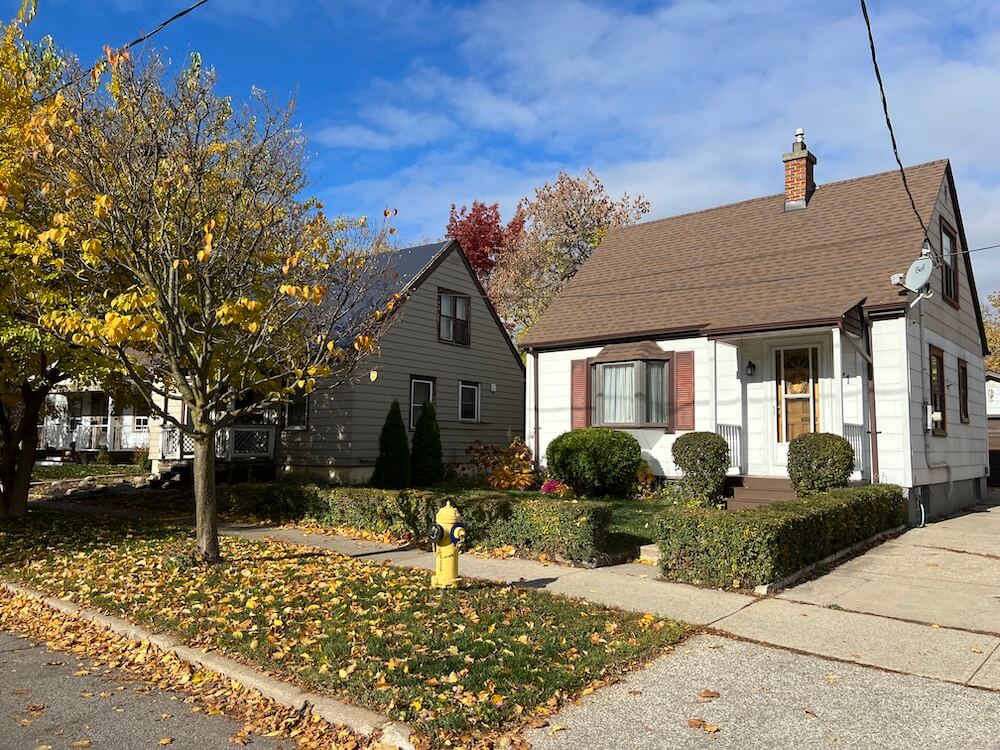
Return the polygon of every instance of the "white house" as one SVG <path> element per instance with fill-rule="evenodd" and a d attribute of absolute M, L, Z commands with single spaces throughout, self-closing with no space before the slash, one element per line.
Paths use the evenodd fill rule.
<path fill-rule="evenodd" d="M 107 449 L 116 460 L 130 461 L 135 451 L 149 448 L 150 419 L 144 407 L 115 403 L 114 397 L 103 391 L 98 385 L 66 381 L 59 384 L 48 397 L 45 412 L 39 425 L 37 450 L 44 456 L 60 456 L 67 454 L 80 459 L 86 458 L 93 459 L 102 448 Z"/>
<path fill-rule="evenodd" d="M 670 449 L 677 435 L 692 430 L 719 432 L 730 444 L 735 491 L 729 507 L 747 507 L 790 496 L 786 465 L 789 440 L 817 430 L 845 436 L 856 450 L 855 480 L 897 483 L 910 491 L 912 520 L 943 514 L 971 503 L 981 492 L 988 469 L 984 361 L 986 342 L 951 166 L 946 160 L 910 167 L 905 175 L 929 239 L 935 268 L 920 300 L 892 280 L 920 257 L 925 237 L 897 171 L 816 186 L 812 176 L 816 160 L 799 132 L 791 152 L 783 156 L 785 193 L 613 230 L 521 342 L 528 349 L 526 422 L 528 438 L 541 461 L 550 440 L 570 429 L 596 424 L 626 430 L 637 437 L 654 472 L 676 477 Z"/>

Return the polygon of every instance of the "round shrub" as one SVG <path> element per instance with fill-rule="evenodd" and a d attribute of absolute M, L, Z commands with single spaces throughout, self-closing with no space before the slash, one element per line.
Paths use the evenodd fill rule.
<path fill-rule="evenodd" d="M 726 475 L 731 462 L 727 442 L 722 436 L 711 432 L 691 432 L 677 437 L 672 447 L 673 462 L 682 473 L 680 484 L 681 489 L 688 499 L 698 499 L 709 505 L 719 500 L 723 495 Z"/>
<path fill-rule="evenodd" d="M 828 433 L 807 433 L 794 439 L 789 443 L 788 454 L 788 470 L 790 479 L 798 496 L 802 497 L 840 487 L 846 487 L 850 476 L 854 469 L 855 456 L 853 448 L 847 440 L 842 437 Z"/>
<path fill-rule="evenodd" d="M 555 477 L 569 485 L 576 493 L 590 497 L 613 496 L 624 498 L 630 495 L 641 459 L 641 449 L 637 440 L 628 433 L 605 428 L 587 428 L 564 433 L 549 443 L 546 453 L 548 468 Z"/>

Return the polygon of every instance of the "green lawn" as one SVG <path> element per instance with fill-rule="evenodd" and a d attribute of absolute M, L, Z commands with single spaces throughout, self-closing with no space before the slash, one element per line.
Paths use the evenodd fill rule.
<path fill-rule="evenodd" d="M 685 628 L 677 623 L 487 582 L 469 581 L 461 591 L 430 590 L 428 572 L 357 561 L 339 554 L 283 544 L 227 538 L 223 540 L 224 563 L 214 567 L 197 564 L 188 556 L 191 530 L 163 524 L 134 524 L 33 511 L 26 522 L 0 529 L 0 574 L 27 584 L 175 634 L 197 647 L 213 647 L 319 690 L 325 690 L 410 723 L 427 734 L 433 746 L 442 746 L 457 733 L 488 734 L 515 729 L 535 711 L 544 713 L 586 687 L 605 681 L 655 656 L 683 636 Z"/>
<path fill-rule="evenodd" d="M 608 547 L 610 551 L 624 551 L 654 542 L 655 518 L 666 506 L 665 502 L 653 500 L 622 500 L 613 502 L 612 518 L 609 530 Z"/>
<path fill-rule="evenodd" d="M 91 476 L 97 477 L 108 476 L 132 476 L 148 474 L 148 472 L 134 465 L 114 465 L 90 463 L 91 464 L 64 464 L 43 466 L 37 464 L 33 470 L 33 479 L 40 480 L 79 479 Z"/>

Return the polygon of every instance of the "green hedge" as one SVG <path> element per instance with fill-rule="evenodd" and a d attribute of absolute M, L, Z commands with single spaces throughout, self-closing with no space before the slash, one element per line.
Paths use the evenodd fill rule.
<path fill-rule="evenodd" d="M 563 433 L 550 442 L 546 451 L 548 469 L 554 477 L 567 484 L 578 494 L 594 497 L 627 497 L 631 495 L 641 460 L 641 447 L 635 437 L 626 432 L 605 428 L 586 428 Z"/>
<path fill-rule="evenodd" d="M 440 507 L 450 499 L 463 515 L 469 546 L 500 547 L 510 545 L 522 551 L 554 555 L 576 562 L 591 562 L 605 552 L 612 507 L 604 502 L 510 497 L 502 493 L 472 497 L 422 490 L 387 490 L 359 487 L 329 488 L 285 482 L 264 484 L 245 484 L 229 487 L 222 493 L 223 507 L 236 514 L 279 520 L 309 519 L 332 528 L 344 527 L 375 533 L 422 539 Z"/>
<path fill-rule="evenodd" d="M 728 511 L 711 508 L 670 507 L 657 520 L 657 538 L 661 554 L 660 563 L 664 576 L 674 580 L 718 587 L 734 586 L 747 588 L 780 580 L 811 564 L 876 534 L 904 523 L 906 508 L 904 492 L 892 484 L 835 490 L 793 502 L 773 504 L 752 510 Z"/>

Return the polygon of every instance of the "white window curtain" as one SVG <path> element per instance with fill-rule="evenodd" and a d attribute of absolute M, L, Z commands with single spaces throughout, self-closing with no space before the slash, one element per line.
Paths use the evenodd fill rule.
<path fill-rule="evenodd" d="M 602 396 L 603 422 L 607 424 L 635 424 L 635 383 L 634 364 L 610 364 L 602 366 Z"/>
<path fill-rule="evenodd" d="M 646 372 L 646 424 L 666 424 L 667 420 L 666 389 L 666 365 L 662 362 L 647 362 L 645 366 Z"/>

